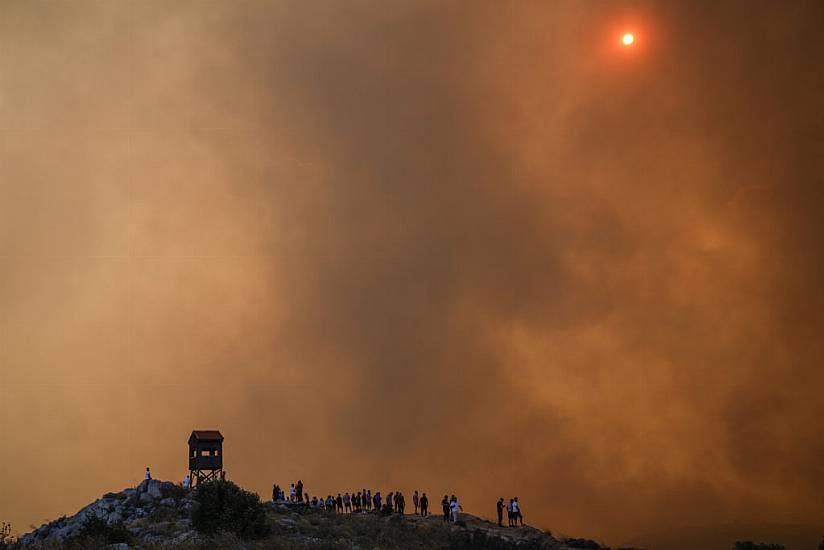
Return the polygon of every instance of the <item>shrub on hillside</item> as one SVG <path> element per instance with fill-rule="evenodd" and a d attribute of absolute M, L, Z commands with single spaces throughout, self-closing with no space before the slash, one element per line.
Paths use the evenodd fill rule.
<path fill-rule="evenodd" d="M 180 500 L 184 498 L 189 494 L 190 490 L 185 488 L 181 485 L 176 484 L 169 482 L 163 482 L 160 488 L 162 494 L 164 498 L 173 498 L 176 500 Z"/>
<path fill-rule="evenodd" d="M 192 525 L 198 532 L 209 535 L 222 532 L 232 533 L 244 539 L 260 538 L 269 534 L 269 527 L 266 521 L 266 511 L 258 495 L 244 490 L 233 483 L 228 481 L 213 481 L 199 484 L 194 493 L 194 497 L 196 504 L 191 513 Z"/>
<path fill-rule="evenodd" d="M 497 536 L 487 534 L 481 531 L 472 532 L 461 530 L 449 534 L 447 545 L 448 550 L 512 550 L 516 548 L 519 550 L 543 550 L 548 547 L 537 541 L 523 541 L 517 542 L 505 540 Z"/>
<path fill-rule="evenodd" d="M 754 543 L 751 541 L 737 541 L 735 544 L 735 550 L 785 550 L 785 546 L 778 544 L 758 543 Z"/>
<path fill-rule="evenodd" d="M 75 535 L 70 538 L 67 542 L 67 547 L 72 548 L 88 548 L 120 543 L 129 543 L 133 537 L 122 522 L 109 524 L 103 519 L 96 516 L 90 516 L 82 525 Z"/>
<path fill-rule="evenodd" d="M 10 547 L 15 542 L 15 538 L 12 534 L 12 528 L 11 523 L 3 522 L 0 525 L 0 549 L 4 549 Z"/>
<path fill-rule="evenodd" d="M 148 522 L 150 523 L 171 522 L 177 520 L 179 516 L 178 509 L 174 507 L 158 505 L 154 507 L 147 517 Z"/>

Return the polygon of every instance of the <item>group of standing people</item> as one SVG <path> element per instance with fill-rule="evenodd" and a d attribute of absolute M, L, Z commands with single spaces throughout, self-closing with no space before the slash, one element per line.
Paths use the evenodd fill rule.
<path fill-rule="evenodd" d="M 386 510 L 396 514 L 405 514 L 406 506 L 405 496 L 399 491 L 390 492 L 383 496 L 379 490 L 373 494 L 372 489 L 365 489 L 355 492 L 338 493 L 336 497 L 330 494 L 326 498 L 315 496 L 311 497 L 306 491 L 302 481 L 290 484 L 287 497 L 284 490 L 277 484 L 273 485 L 272 500 L 276 502 L 288 502 L 305 503 L 312 507 L 328 510 L 337 513 L 357 513 L 380 512 Z M 496 503 L 498 525 L 503 527 L 503 515 L 506 510 L 509 527 L 524 526 L 522 510 L 517 496 L 509 499 L 507 504 L 502 496 Z M 445 495 L 442 500 L 443 522 L 456 524 L 463 509 L 457 497 L 453 494 L 449 496 Z M 429 516 L 429 500 L 425 492 L 421 494 L 416 490 L 411 497 L 415 515 Z"/>
<path fill-rule="evenodd" d="M 304 497 L 307 503 L 309 502 L 309 495 L 305 492 L 303 482 L 299 479 L 297 483 L 290 483 L 288 500 L 291 502 L 304 502 Z M 280 501 L 281 502 L 286 501 L 287 498 L 284 490 L 277 484 L 273 484 L 272 500 L 276 502 Z"/>
<path fill-rule="evenodd" d="M 292 502 L 305 503 L 312 507 L 320 508 L 340 513 L 352 513 L 379 512 L 385 508 L 397 514 L 404 514 L 406 509 L 406 499 L 402 492 L 398 491 L 388 493 L 384 497 L 379 490 L 373 494 L 371 489 L 341 493 L 335 497 L 330 494 L 325 498 L 316 496 L 312 497 L 305 491 L 302 481 L 298 480 L 297 484 L 290 484 L 288 497 L 283 489 L 277 484 L 273 484 L 272 498 L 273 502 Z M 414 507 L 414 514 L 425 516 L 429 515 L 429 500 L 425 492 L 419 495 L 418 491 L 414 491 L 412 498 L 412 503 Z"/>
<path fill-rule="evenodd" d="M 496 505 L 499 526 L 503 526 L 503 512 L 506 508 L 508 519 L 508 526 L 511 527 L 517 526 L 519 522 L 522 527 L 523 525 L 523 513 L 522 515 L 520 504 L 517 497 L 510 498 L 509 503 L 505 503 L 504 498 L 500 497 Z"/>

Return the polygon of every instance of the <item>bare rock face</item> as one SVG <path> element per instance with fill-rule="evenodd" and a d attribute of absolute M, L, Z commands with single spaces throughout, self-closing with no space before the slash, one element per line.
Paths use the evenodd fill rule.
<path fill-rule="evenodd" d="M 162 499 L 163 495 L 161 489 L 161 482 L 158 480 L 150 480 L 148 484 L 147 493 L 154 499 Z"/>
<path fill-rule="evenodd" d="M 148 480 L 133 488 L 129 488 L 117 493 L 110 493 L 81 509 L 73 516 L 63 517 L 44 525 L 21 537 L 19 541 L 22 547 L 60 544 L 78 536 L 89 522 L 96 521 L 112 530 L 131 533 L 135 539 L 135 544 L 163 542 L 173 540 L 180 542 L 196 539 L 196 534 L 192 528 L 189 513 L 193 505 L 192 492 L 172 483 L 158 480 Z M 129 548 L 125 543 L 114 543 L 111 548 Z"/>
<path fill-rule="evenodd" d="M 109 525 L 118 523 L 123 521 L 123 517 L 119 510 L 115 510 L 107 516 L 106 520 Z"/>
<path fill-rule="evenodd" d="M 145 480 L 138 485 L 136 491 L 141 501 L 148 502 L 149 500 L 162 499 L 164 495 L 162 490 L 164 482 L 154 479 L 149 480 Z"/>

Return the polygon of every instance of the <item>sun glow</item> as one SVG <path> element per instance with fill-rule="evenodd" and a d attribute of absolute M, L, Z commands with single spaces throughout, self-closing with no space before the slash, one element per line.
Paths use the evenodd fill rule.
<path fill-rule="evenodd" d="M 625 33 L 622 38 L 622 41 L 625 46 L 629 46 L 633 44 L 635 40 L 634 35 L 631 33 Z"/>

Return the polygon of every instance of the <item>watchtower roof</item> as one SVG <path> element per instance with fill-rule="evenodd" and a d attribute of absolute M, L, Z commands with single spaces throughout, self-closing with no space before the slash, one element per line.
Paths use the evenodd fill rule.
<path fill-rule="evenodd" d="M 216 430 L 196 430 L 191 433 L 189 440 L 189 444 L 195 441 L 208 442 L 218 441 L 222 442 L 224 438 L 220 432 Z"/>

